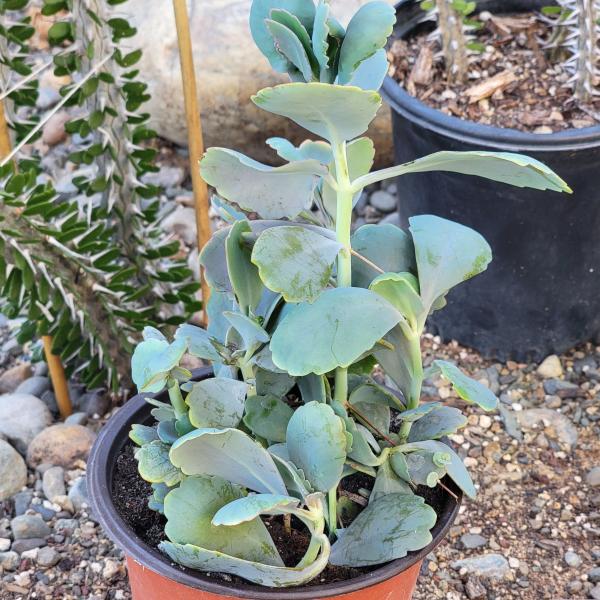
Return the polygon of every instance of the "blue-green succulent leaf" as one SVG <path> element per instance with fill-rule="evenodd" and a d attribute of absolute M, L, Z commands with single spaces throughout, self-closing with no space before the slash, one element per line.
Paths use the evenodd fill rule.
<path fill-rule="evenodd" d="M 319 141 L 306 140 L 297 147 L 293 145 L 290 141 L 280 137 L 273 137 L 266 140 L 267 145 L 274 149 L 280 157 L 289 162 L 313 159 L 324 165 L 328 165 L 333 159 L 331 147 L 327 142 Z"/>
<path fill-rule="evenodd" d="M 301 376 L 309 373 L 324 374 L 339 366 L 347 367 L 357 360 L 402 319 L 402 315 L 383 298 L 371 291 L 358 288 L 337 288 L 324 291 L 313 304 L 300 304 L 294 307 L 281 322 L 272 336 L 270 346 L 274 363 L 280 368 L 295 376 Z M 375 313 L 378 319 L 371 318 Z"/>
<path fill-rule="evenodd" d="M 410 442 L 423 441 L 441 438 L 454 433 L 458 430 L 466 425 L 467 420 L 460 410 L 453 407 L 443 406 L 438 406 L 432 411 L 414 423 L 411 428 L 408 440 Z"/>
<path fill-rule="evenodd" d="M 258 517 L 225 527 L 212 524 L 212 520 L 219 511 L 230 503 L 243 497 L 245 493 L 243 489 L 219 477 L 194 476 L 186 478 L 179 487 L 168 493 L 164 501 L 164 510 L 167 521 L 165 532 L 170 541 L 180 544 L 201 544 L 205 548 L 239 558 L 276 566 L 283 566 L 283 562 L 263 522 Z"/>
<path fill-rule="evenodd" d="M 350 525 L 332 547 L 330 562 L 334 565 L 356 567 L 375 565 L 404 557 L 410 551 L 416 551 L 428 545 L 432 539 L 430 531 L 436 521 L 436 513 L 430 506 L 426 505 L 422 497 L 411 494 L 390 493 L 380 497 L 366 507 Z"/>
<path fill-rule="evenodd" d="M 379 498 L 385 495 L 394 493 L 407 494 L 413 494 L 412 489 L 408 483 L 398 477 L 392 468 L 388 458 L 378 469 L 376 479 L 369 498 L 369 503 L 373 503 Z"/>
<path fill-rule="evenodd" d="M 132 379 L 140 392 L 149 392 L 153 393 L 160 392 L 165 386 L 171 370 L 178 365 L 186 351 L 187 345 L 185 340 L 179 339 L 170 344 L 164 340 L 152 338 L 141 342 L 136 346 L 132 358 Z"/>
<path fill-rule="evenodd" d="M 275 47 L 302 75 L 305 81 L 311 81 L 313 78 L 313 72 L 309 56 L 304 45 L 295 32 L 285 25 L 277 21 L 268 18 L 265 22 L 267 28 L 273 39 Z"/>
<path fill-rule="evenodd" d="M 301 504 L 298 499 L 286 495 L 264 494 L 253 494 L 239 498 L 223 506 L 214 516 L 211 523 L 216 526 L 234 526 L 254 520 L 261 515 L 271 515 L 282 514 L 290 511 L 286 510 L 296 508 Z"/>
<path fill-rule="evenodd" d="M 380 90 L 389 68 L 389 64 L 387 58 L 387 54 L 385 49 L 380 49 L 369 58 L 363 61 L 354 72 L 348 85 L 358 87 L 365 90 Z"/>
<path fill-rule="evenodd" d="M 272 395 L 261 396 L 255 395 L 247 398 L 245 407 L 244 424 L 256 435 L 273 442 L 285 442 L 288 423 L 293 414 L 293 410 L 282 400 L 276 396 Z"/>
<path fill-rule="evenodd" d="M 153 441 L 136 450 L 135 457 L 138 462 L 138 469 L 141 477 L 145 480 L 152 483 L 164 483 L 168 486 L 173 486 L 180 482 L 184 477 L 180 469 L 171 462 L 169 456 L 170 445 L 160 441 Z"/>
<path fill-rule="evenodd" d="M 260 277 L 267 288 L 280 293 L 287 302 L 313 302 L 327 286 L 331 277 L 335 259 L 342 247 L 340 243 L 313 231 L 299 226 L 284 226 L 266 230 L 259 237 L 254 246 L 252 253 L 252 262 L 258 267 Z"/>
<path fill-rule="evenodd" d="M 175 333 L 175 340 L 184 339 L 189 353 L 199 358 L 218 361 L 220 357 L 210 340 L 211 336 L 209 332 L 202 328 L 187 323 L 179 326 Z"/>
<path fill-rule="evenodd" d="M 329 405 L 317 402 L 311 402 L 297 408 L 288 424 L 286 440 L 290 458 L 294 465 L 302 470 L 306 478 L 315 490 L 325 492 L 337 486 L 341 477 L 346 457 L 346 428 L 341 418 L 337 416 Z"/>
<path fill-rule="evenodd" d="M 413 422 L 417 421 L 435 409 L 440 407 L 440 402 L 430 402 L 428 403 L 424 403 L 413 409 L 408 410 L 404 411 L 399 414 L 399 418 L 406 422 Z"/>
<path fill-rule="evenodd" d="M 129 437 L 133 442 L 139 446 L 142 446 L 151 442 L 159 439 L 156 427 L 151 427 L 139 424 L 133 424 L 129 433 Z"/>
<path fill-rule="evenodd" d="M 182 437 L 173 444 L 170 453 L 171 462 L 188 475 L 215 475 L 260 493 L 287 494 L 286 489 L 280 474 L 270 454 L 258 443 L 245 433 L 236 429 L 220 429 L 207 428 L 194 431 Z"/>
<path fill-rule="evenodd" d="M 193 426 L 197 428 L 228 427 L 237 427 L 241 421 L 244 410 L 244 404 L 248 386 L 245 382 L 223 377 L 216 377 L 202 380 L 193 384 L 190 391 L 185 400 L 189 408 L 189 418 Z"/>

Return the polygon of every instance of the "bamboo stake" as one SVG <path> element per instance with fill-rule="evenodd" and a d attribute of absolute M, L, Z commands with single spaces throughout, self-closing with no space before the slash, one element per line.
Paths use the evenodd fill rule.
<path fill-rule="evenodd" d="M 59 356 L 52 353 L 52 336 L 42 336 L 43 345 L 51 379 L 60 413 L 63 419 L 72 414 L 72 406 L 65 374 L 63 366 Z M 3 102 L 0 99 L 0 161 L 12 155 L 11 144 L 8 126 L 5 114 Z"/>
<path fill-rule="evenodd" d="M 208 214 L 209 201 L 207 183 L 200 177 L 199 162 L 204 152 L 204 147 L 201 120 L 191 42 L 188 12 L 186 0 L 173 0 L 173 5 L 178 39 L 184 98 L 188 135 L 190 165 L 195 204 L 198 247 L 199 252 L 211 236 L 210 222 Z M 202 324 L 207 325 L 207 315 L 206 306 L 210 293 L 210 289 L 201 269 L 201 286 L 203 306 Z"/>

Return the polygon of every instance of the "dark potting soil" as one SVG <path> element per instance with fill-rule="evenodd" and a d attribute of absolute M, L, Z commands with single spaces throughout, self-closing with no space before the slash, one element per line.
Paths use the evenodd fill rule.
<path fill-rule="evenodd" d="M 494 15 L 482 12 L 479 18 L 482 26 L 480 30 L 472 33 L 477 43 L 482 44 L 485 50 L 471 55 L 468 81 L 462 85 L 449 83 L 443 60 L 435 57 L 439 50 L 438 42 L 429 38 L 433 25 L 427 24 L 420 25 L 410 38 L 394 40 L 389 49 L 390 75 L 412 95 L 429 106 L 459 118 L 485 124 L 537 133 L 550 133 L 568 129 L 588 127 L 600 124 L 600 97 L 587 105 L 574 99 L 572 89 L 564 85 L 571 77 L 563 67 L 563 59 L 556 60 L 543 47 L 550 34 L 549 27 L 532 13 L 524 13 L 513 15 Z"/>
<path fill-rule="evenodd" d="M 166 517 L 148 507 L 148 499 L 152 493 L 151 485 L 139 477 L 133 443 L 127 443 L 117 458 L 113 482 L 113 500 L 116 510 L 127 524 L 143 542 L 155 548 L 162 541 L 167 539 L 164 533 Z M 297 564 L 304 555 L 310 542 L 310 537 L 301 522 L 292 517 L 291 533 L 286 530 L 282 517 L 263 518 L 286 566 Z M 379 567 L 352 568 L 338 567 L 329 564 L 324 571 L 307 585 L 319 585 L 344 581 L 372 571 Z M 363 474 L 356 474 L 344 479 L 341 493 L 360 500 L 359 490 L 368 489 L 372 487 L 373 479 Z M 432 489 L 420 486 L 417 491 L 436 512 L 440 516 L 444 505 L 445 495 L 440 487 Z M 203 573 L 204 576 L 234 584 L 247 585 L 246 581 L 239 577 L 217 573 Z"/>

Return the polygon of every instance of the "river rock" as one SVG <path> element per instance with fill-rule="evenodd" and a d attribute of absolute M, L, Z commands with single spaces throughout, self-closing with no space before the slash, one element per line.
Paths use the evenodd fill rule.
<path fill-rule="evenodd" d="M 591 469 L 586 475 L 585 479 L 587 484 L 592 487 L 600 487 L 600 465 Z"/>
<path fill-rule="evenodd" d="M 43 475 L 42 486 L 45 497 L 52 502 L 58 497 L 67 495 L 64 480 L 64 469 L 59 466 L 55 466 L 46 470 Z"/>
<path fill-rule="evenodd" d="M 164 219 L 161 223 L 161 227 L 165 232 L 173 234 L 183 240 L 186 245 L 191 246 L 195 245 L 197 241 L 195 214 L 195 210 L 189 207 L 179 206 Z"/>
<path fill-rule="evenodd" d="M 89 501 L 86 476 L 81 476 L 74 482 L 68 493 L 68 497 L 71 501 L 76 511 L 81 511 L 84 507 L 89 506 Z"/>
<path fill-rule="evenodd" d="M 4 435 L 18 451 L 24 454 L 34 437 L 52 423 L 52 415 L 44 402 L 32 395 L 12 393 L 0 396 L 0 434 Z"/>
<path fill-rule="evenodd" d="M 461 536 L 460 541 L 462 545 L 465 549 L 474 549 L 482 547 L 487 544 L 487 539 L 481 535 L 468 533 Z"/>
<path fill-rule="evenodd" d="M 0 439 L 0 501 L 5 500 L 17 493 L 27 484 L 27 471 L 25 463 L 19 453 L 6 441 Z"/>
<path fill-rule="evenodd" d="M 32 370 L 29 363 L 21 363 L 5 371 L 0 377 L 0 393 L 4 394 L 14 392 L 20 384 L 21 384 L 32 375 Z"/>
<path fill-rule="evenodd" d="M 11 527 L 15 540 L 24 539 L 46 538 L 51 532 L 50 528 L 39 515 L 29 515 L 25 514 L 13 518 L 11 522 Z"/>
<path fill-rule="evenodd" d="M 507 559 L 503 556 L 499 554 L 488 554 L 456 561 L 451 564 L 452 568 L 458 571 L 465 569 L 467 573 L 490 579 L 501 579 L 509 572 L 510 568 Z"/>
<path fill-rule="evenodd" d="M 383 190 L 377 190 L 371 195 L 370 200 L 370 204 L 377 209 L 382 212 L 387 213 L 393 212 L 396 208 L 397 204 L 397 198 L 393 195 L 387 191 Z"/>
<path fill-rule="evenodd" d="M 262 88 L 290 81 L 286 76 L 275 73 L 253 42 L 248 23 L 251 0 L 214 0 L 210 2 L 187 1 L 202 117 L 204 140 L 207 147 L 215 145 L 229 147 L 250 154 L 253 158 L 267 162 L 276 161 L 276 155 L 263 142 L 272 135 L 287 137 L 297 143 L 310 135 L 286 119 L 259 109 L 250 101 L 250 97 Z M 177 42 L 173 11 L 161 0 L 132 0 L 117 8 L 121 12 L 126 12 L 139 33 L 131 41 L 132 47 L 142 47 L 144 55 L 136 67 L 140 69 L 152 97 L 142 108 L 151 114 L 151 125 L 162 136 L 178 144 L 187 144 L 187 136 Z M 389 109 L 384 105 L 368 133 L 374 140 L 378 151 L 377 159 L 380 164 L 392 164 L 392 141 Z M 351 15 L 369 0 L 331 0 L 332 12 L 344 25 Z"/>
<path fill-rule="evenodd" d="M 30 444 L 27 451 L 27 462 L 32 468 L 44 463 L 48 463 L 69 469 L 74 468 L 77 460 L 86 460 L 96 436 L 93 432 L 85 427 L 78 425 L 57 424 L 46 429 L 37 435 Z"/>
<path fill-rule="evenodd" d="M 36 561 L 39 566 L 43 568 L 48 568 L 54 566 L 59 562 L 60 558 L 60 554 L 53 548 L 47 546 L 40 549 L 37 555 Z"/>
<path fill-rule="evenodd" d="M 537 408 L 517 412 L 516 415 L 520 425 L 525 429 L 532 429 L 537 426 L 541 425 L 544 427 L 553 429 L 558 440 L 566 446 L 570 450 L 576 445 L 578 437 L 577 430 L 568 417 L 563 414 L 547 408 Z"/>
<path fill-rule="evenodd" d="M 556 378 L 563 376 L 563 371 L 561 363 L 559 357 L 556 355 L 550 355 L 544 359 L 537 369 L 538 374 L 545 379 Z"/>
<path fill-rule="evenodd" d="M 12 551 L 8 551 L 6 552 L 0 552 L 0 567 L 5 570 L 10 571 L 15 570 L 18 566 L 20 561 L 19 556 L 16 552 Z"/>
<path fill-rule="evenodd" d="M 67 133 L 65 127 L 66 122 L 70 120 L 69 114 L 65 111 L 60 111 L 49 118 L 42 130 L 42 141 L 49 146 L 53 146 L 64 141 L 67 137 Z"/>
<path fill-rule="evenodd" d="M 15 393 L 29 394 L 39 398 L 48 390 L 49 390 L 51 385 L 48 377 L 42 376 L 34 376 L 30 377 L 24 381 L 15 389 Z"/>

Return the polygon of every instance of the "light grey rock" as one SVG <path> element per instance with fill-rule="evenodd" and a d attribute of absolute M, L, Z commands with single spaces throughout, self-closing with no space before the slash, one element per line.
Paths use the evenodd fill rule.
<path fill-rule="evenodd" d="M 65 534 L 71 534 L 79 527 L 79 523 L 77 519 L 62 518 L 57 520 L 54 526 L 55 532 Z"/>
<path fill-rule="evenodd" d="M 54 548 L 48 547 L 44 547 L 39 550 L 36 561 L 39 566 L 44 568 L 48 568 L 56 565 L 60 560 L 60 555 Z"/>
<path fill-rule="evenodd" d="M 588 581 L 589 581 L 595 584 L 596 583 L 600 583 L 600 567 L 596 567 L 594 568 L 588 572 Z"/>
<path fill-rule="evenodd" d="M 161 166 L 159 171 L 146 173 L 142 178 L 142 181 L 147 184 L 162 187 L 166 189 L 179 187 L 183 183 L 185 176 L 185 171 L 180 167 Z"/>
<path fill-rule="evenodd" d="M 16 517 L 11 520 L 11 527 L 15 540 L 23 539 L 44 538 L 52 532 L 50 528 L 39 515 L 29 515 L 25 514 Z"/>
<path fill-rule="evenodd" d="M 543 385 L 545 393 L 549 395 L 556 395 L 564 399 L 569 398 L 574 398 L 582 394 L 580 388 L 574 383 L 558 379 L 548 379 L 544 381 Z"/>
<path fill-rule="evenodd" d="M 0 552 L 5 552 L 9 550 L 11 545 L 11 540 L 8 538 L 0 538 Z"/>
<path fill-rule="evenodd" d="M 487 591 L 479 579 L 475 578 L 469 578 L 465 585 L 465 592 L 469 600 L 484 600 L 487 596 Z"/>
<path fill-rule="evenodd" d="M 25 513 L 29 507 L 33 498 L 33 491 L 28 489 L 18 493 L 13 497 L 15 508 L 15 516 L 19 516 Z"/>
<path fill-rule="evenodd" d="M 0 439 L 0 501 L 5 500 L 17 493 L 27 484 L 27 469 L 24 461 L 20 454 L 6 441 Z"/>
<path fill-rule="evenodd" d="M 525 429 L 532 429 L 541 426 L 545 428 L 549 427 L 553 429 L 559 441 L 565 445 L 570 450 L 576 445 L 578 437 L 578 433 L 576 428 L 568 417 L 551 409 L 543 408 L 537 409 L 530 409 L 518 412 L 516 414 L 520 426 Z"/>
<path fill-rule="evenodd" d="M 64 479 L 64 469 L 59 466 L 54 466 L 44 472 L 43 479 L 43 491 L 45 496 L 52 502 L 54 502 L 57 496 L 66 496 L 66 489 Z"/>
<path fill-rule="evenodd" d="M 36 376 L 47 376 L 48 372 L 48 368 L 47 364 L 43 361 L 39 361 L 33 365 L 33 375 Z"/>
<path fill-rule="evenodd" d="M 35 548 L 40 548 L 45 546 L 48 544 L 44 538 L 29 538 L 27 539 L 19 539 L 15 540 L 12 544 L 11 549 L 19 554 Z"/>
<path fill-rule="evenodd" d="M 592 468 L 587 474 L 585 478 L 586 482 L 589 486 L 596 487 L 600 487 L 600 466 Z"/>
<path fill-rule="evenodd" d="M 22 346 L 17 342 L 16 338 L 12 337 L 4 342 L 0 348 L 1 352 L 6 354 L 11 357 L 15 357 L 19 356 L 22 352 Z"/>
<path fill-rule="evenodd" d="M 186 245 L 193 246 L 197 244 L 197 238 L 195 216 L 195 210 L 189 207 L 179 206 L 164 219 L 161 224 L 164 231 L 175 235 L 182 239 Z"/>
<path fill-rule="evenodd" d="M 397 201 L 396 197 L 387 191 L 383 190 L 376 190 L 370 197 L 370 204 L 378 210 L 385 213 L 389 213 L 395 210 L 397 205 Z"/>
<path fill-rule="evenodd" d="M 572 568 L 577 568 L 582 565 L 582 560 L 580 556 L 576 552 L 572 551 L 567 551 L 564 555 L 564 560 L 567 565 Z"/>
<path fill-rule="evenodd" d="M 14 393 L 29 394 L 41 399 L 43 393 L 50 389 L 51 384 L 49 378 L 45 376 L 35 376 L 35 375 L 23 381 L 16 389 Z"/>
<path fill-rule="evenodd" d="M 19 555 L 14 551 L 9 551 L 5 552 L 0 552 L 0 565 L 3 569 L 8 571 L 12 571 L 16 570 L 20 562 Z"/>
<path fill-rule="evenodd" d="M 84 412 L 89 417 L 96 415 L 102 416 L 107 413 L 111 406 L 111 402 L 110 397 L 105 389 L 96 389 L 82 394 L 77 404 L 78 411 Z"/>
<path fill-rule="evenodd" d="M 76 511 L 80 511 L 87 506 L 89 506 L 89 500 L 86 476 L 82 476 L 75 480 L 68 493 L 68 497 L 71 501 Z"/>
<path fill-rule="evenodd" d="M 394 212 L 387 215 L 382 219 L 381 218 L 380 224 L 389 224 L 393 225 L 397 227 L 401 227 L 401 225 L 400 216 L 398 212 Z"/>
<path fill-rule="evenodd" d="M 52 416 L 46 405 L 38 398 L 29 394 L 19 394 L 13 393 L 0 396 L 0 431 L 20 453 L 24 453 L 34 437 L 52 423 Z"/>
<path fill-rule="evenodd" d="M 65 420 L 65 424 L 85 425 L 88 420 L 88 415 L 84 412 L 77 412 L 68 416 Z"/>
<path fill-rule="evenodd" d="M 480 556 L 468 558 L 462 560 L 454 561 L 451 565 L 454 570 L 459 571 L 464 568 L 467 573 L 490 579 L 501 579 L 509 572 L 510 568 L 507 560 L 503 555 L 493 553 Z"/>
<path fill-rule="evenodd" d="M 3 394 L 14 392 L 18 386 L 32 375 L 32 370 L 29 363 L 20 363 L 10 368 L 0 375 L 0 393 Z"/>
<path fill-rule="evenodd" d="M 595 585 L 589 592 L 589 598 L 593 600 L 600 600 L 600 585 Z"/>
<path fill-rule="evenodd" d="M 251 0 L 213 0 L 209 2 L 196 2 L 188 0 L 195 66 L 202 85 L 198 85 L 204 137 L 206 147 L 217 145 L 232 148 L 244 152 L 261 161 L 273 163 L 276 159 L 275 153 L 263 143 L 266 138 L 273 135 L 286 137 L 297 143 L 311 136 L 290 121 L 259 109 L 250 100 L 250 96 L 262 88 L 289 81 L 288 77 L 274 72 L 266 59 L 255 46 L 250 34 L 248 23 Z M 176 32 L 172 10 L 165 10 L 164 0 L 131 0 L 118 9 L 127 13 L 139 33 L 131 40 L 132 47 L 141 47 L 145 53 L 137 65 L 149 86 L 150 101 L 143 106 L 151 113 L 151 125 L 162 136 L 181 145 L 187 144 L 187 131 L 185 122 Z M 389 107 L 383 106 L 369 131 L 369 136 L 374 139 L 377 150 L 377 160 L 382 164 L 392 164 L 392 140 Z M 369 0 L 332 0 L 332 13 L 345 25 L 353 13 Z"/>
<path fill-rule="evenodd" d="M 474 549 L 479 548 L 485 546 L 488 542 L 486 538 L 480 535 L 476 534 L 464 534 L 460 539 L 462 546 L 466 549 Z"/>
<path fill-rule="evenodd" d="M 573 580 L 569 582 L 568 583 L 566 587 L 567 591 L 571 596 L 575 596 L 577 595 L 582 591 L 583 587 L 583 583 L 579 580 Z"/>

